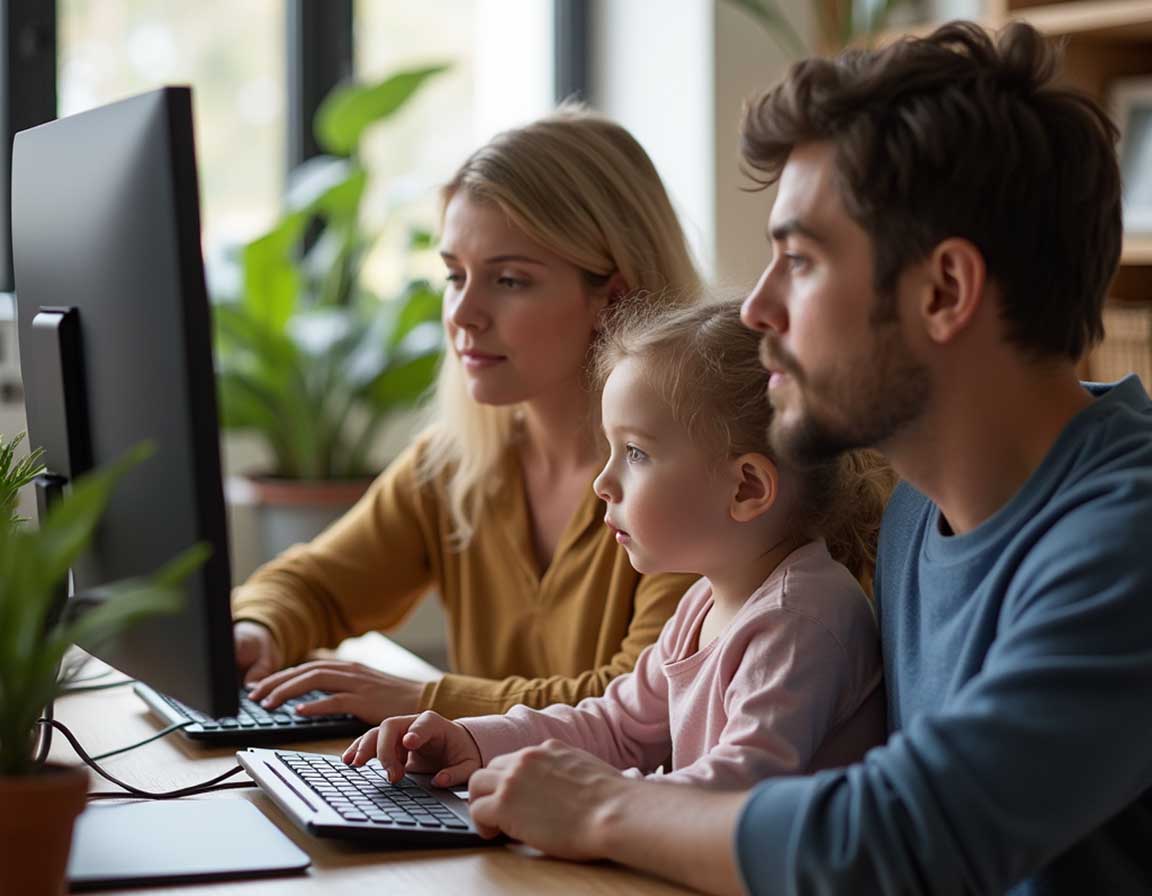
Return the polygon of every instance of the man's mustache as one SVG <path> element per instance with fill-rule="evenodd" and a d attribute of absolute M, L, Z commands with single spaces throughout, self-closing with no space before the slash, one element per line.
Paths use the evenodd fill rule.
<path fill-rule="evenodd" d="M 798 361 L 780 345 L 779 336 L 773 331 L 768 331 L 763 335 L 759 348 L 759 360 L 765 369 L 787 373 L 797 380 L 801 379 L 802 373 Z"/>

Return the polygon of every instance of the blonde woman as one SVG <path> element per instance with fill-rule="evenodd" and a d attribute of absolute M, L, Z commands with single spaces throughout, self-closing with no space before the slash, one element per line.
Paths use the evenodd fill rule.
<path fill-rule="evenodd" d="M 641 650 L 654 641 L 692 579 L 684 576 L 638 574 L 603 523 L 605 507 L 591 489 L 605 451 L 597 437 L 599 397 L 587 379 L 588 358 L 607 307 L 628 294 L 671 304 L 696 293 L 697 276 L 670 201 L 648 156 L 624 128 L 584 110 L 570 108 L 497 137 L 470 157 L 444 189 L 441 252 L 448 273 L 443 316 L 449 343 L 435 397 L 435 422 L 379 479 L 348 514 L 310 544 L 295 547 L 262 568 L 233 595 L 237 659 L 247 682 L 260 682 L 251 695 L 271 706 L 315 688 L 331 694 L 300 709 L 302 713 L 350 712 L 369 722 L 430 709 L 450 718 L 503 711 L 517 704 L 540 707 L 602 694 L 609 681 L 632 668 Z M 310 650 L 371 630 L 389 630 L 434 586 L 445 604 L 453 672 L 428 685 L 340 661 L 301 662 Z"/>

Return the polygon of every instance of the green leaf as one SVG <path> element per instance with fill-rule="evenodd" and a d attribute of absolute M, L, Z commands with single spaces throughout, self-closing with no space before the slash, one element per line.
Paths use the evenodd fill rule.
<path fill-rule="evenodd" d="M 449 65 L 435 65 L 398 72 L 375 84 L 337 87 L 325 98 L 317 112 L 314 124 L 314 130 L 318 143 L 329 152 L 340 155 L 347 155 L 354 152 L 365 129 L 373 124 L 387 119 L 400 110 L 428 79 L 447 70 Z"/>
<path fill-rule="evenodd" d="M 296 310 L 300 285 L 299 274 L 294 263 L 293 255 L 309 216 L 302 211 L 284 217 L 273 230 L 246 245 L 243 252 L 243 303 L 251 315 L 272 329 L 279 329 Z"/>
<path fill-rule="evenodd" d="M 418 325 L 427 322 L 437 322 L 441 321 L 442 303 L 442 294 L 432 288 L 428 281 L 420 280 L 411 282 L 400 300 L 400 306 L 391 338 L 391 345 L 396 346 Z"/>
<path fill-rule="evenodd" d="M 436 244 L 436 239 L 434 234 L 426 229 L 413 227 L 409 231 L 409 235 L 408 246 L 410 250 L 417 251 L 425 251 L 434 248 Z"/>
<path fill-rule="evenodd" d="M 68 494 L 49 510 L 35 539 L 38 556 L 39 575 L 46 587 L 52 587 L 64 578 L 91 539 L 99 520 L 105 509 L 115 484 L 129 468 L 138 464 L 155 453 L 151 443 L 143 443 L 131 449 L 121 458 L 105 469 L 82 476 L 73 483 Z"/>
<path fill-rule="evenodd" d="M 322 197 L 338 185 L 348 181 L 355 170 L 359 170 L 358 164 L 352 160 L 342 156 L 318 155 L 307 160 L 292 170 L 288 176 L 284 199 L 284 209 L 289 212 L 309 211 L 313 210 Z"/>
<path fill-rule="evenodd" d="M 385 409 L 392 410 L 413 406 L 421 400 L 435 382 L 441 354 L 440 350 L 430 350 L 419 354 L 413 354 L 403 361 L 392 365 L 379 376 L 368 388 L 372 403 L 378 410 Z"/>
<path fill-rule="evenodd" d="M 64 625 L 56 637 L 66 644 L 76 643 L 94 649 L 109 638 L 127 629 L 140 620 L 162 613 L 170 614 L 178 612 L 184 605 L 184 589 L 181 583 L 205 562 L 212 552 L 207 544 L 196 544 L 184 551 L 149 577 L 126 580 L 102 587 L 78 598 L 73 598 L 81 611 L 78 618 Z"/>
<path fill-rule="evenodd" d="M 15 461 L 15 452 L 26 433 L 20 433 L 10 440 L 0 434 L 0 527 L 22 522 L 15 514 L 19 490 L 29 484 L 45 470 L 40 460 L 43 454 L 42 449 L 35 449 L 27 457 Z"/>
<path fill-rule="evenodd" d="M 75 640 L 91 643 L 110 636 L 150 614 L 178 610 L 184 597 L 179 583 L 204 561 L 208 548 L 200 545 L 187 550 L 152 577 L 107 586 L 100 591 L 101 603 L 75 619 L 48 624 L 67 569 L 89 543 L 116 482 L 129 468 L 151 454 L 149 446 L 141 444 L 109 468 L 80 477 L 48 513 L 37 531 L 0 525 L 0 775 L 28 774 L 32 733 L 42 708 L 56 696 L 65 681 L 56 674 L 62 658 Z"/>

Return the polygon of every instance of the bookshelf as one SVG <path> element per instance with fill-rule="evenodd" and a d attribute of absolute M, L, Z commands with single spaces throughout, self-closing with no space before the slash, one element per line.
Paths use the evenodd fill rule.
<path fill-rule="evenodd" d="M 1112 114 L 1111 90 L 1119 79 L 1152 78 L 1152 0 L 1046 0 L 985 0 L 979 23 L 993 31 L 1013 20 L 1027 21 L 1043 33 L 1062 42 L 1065 48 L 1063 81 L 1096 99 Z M 1125 233 L 1120 265 L 1108 295 L 1116 307 L 1105 315 L 1106 339 L 1081 366 L 1085 376 L 1112 376 L 1117 373 L 1117 357 L 1134 357 L 1131 341 L 1134 333 L 1152 332 L 1152 233 Z M 884 31 L 872 40 L 882 45 L 904 36 L 928 34 L 938 22 L 920 22 Z M 1152 388 L 1152 340 L 1142 348 L 1145 356 L 1142 371 L 1146 387 Z M 1140 314 L 1148 315 L 1148 329 L 1131 323 Z M 948 6 L 938 1 L 917 4 L 935 9 Z"/>

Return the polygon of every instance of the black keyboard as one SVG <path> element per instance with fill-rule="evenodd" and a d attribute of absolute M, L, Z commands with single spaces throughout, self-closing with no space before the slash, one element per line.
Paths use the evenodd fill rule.
<path fill-rule="evenodd" d="M 466 801 L 451 790 L 431 786 L 430 775 L 408 773 L 396 785 L 389 782 L 376 758 L 360 768 L 348 767 L 339 757 L 323 754 L 250 748 L 237 753 L 237 759 L 261 788 L 303 829 L 316 835 L 374 841 L 383 846 L 478 846 L 492 843 L 481 838 L 472 826 Z"/>
<path fill-rule="evenodd" d="M 133 689 L 169 725 L 184 722 L 192 722 L 181 730 L 181 735 L 206 745 L 238 745 L 261 744 L 354 737 L 365 731 L 369 726 L 355 716 L 343 714 L 302 717 L 295 712 L 296 705 L 327 696 L 323 691 L 312 691 L 291 699 L 272 711 L 249 699 L 245 691 L 240 691 L 240 710 L 235 717 L 213 718 L 145 685 L 137 683 Z"/>

